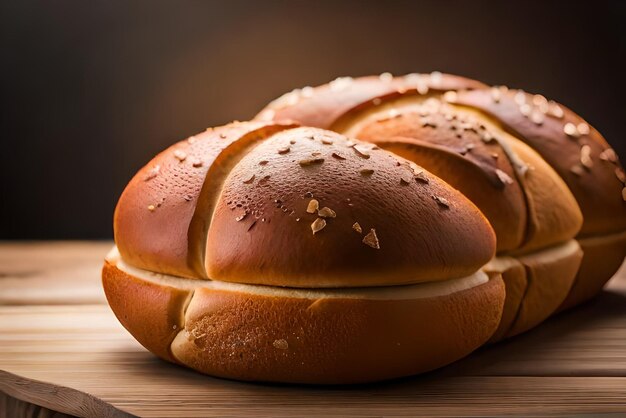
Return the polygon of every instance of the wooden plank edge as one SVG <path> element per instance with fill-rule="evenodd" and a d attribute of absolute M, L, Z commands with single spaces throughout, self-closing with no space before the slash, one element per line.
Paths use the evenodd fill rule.
<path fill-rule="evenodd" d="M 131 418 L 135 416 L 125 411 L 121 410 L 106 402 L 92 395 L 67 387 L 26 378 L 5 371 L 0 369 L 0 391 L 13 398 L 59 412 L 82 417 L 92 417 Z"/>

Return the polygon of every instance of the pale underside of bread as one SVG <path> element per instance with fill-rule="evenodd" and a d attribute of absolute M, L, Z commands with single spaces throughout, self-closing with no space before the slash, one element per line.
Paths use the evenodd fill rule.
<path fill-rule="evenodd" d="M 130 267 L 112 251 L 103 270 L 103 282 L 110 305 L 122 323 L 141 344 L 162 358 L 216 376 L 246 380 L 309 383 L 357 383 L 410 375 L 440 367 L 466 355 L 487 341 L 498 325 L 504 299 L 504 286 L 499 275 L 479 272 L 469 277 L 441 282 L 383 288 L 306 290 L 247 285 L 170 277 Z"/>

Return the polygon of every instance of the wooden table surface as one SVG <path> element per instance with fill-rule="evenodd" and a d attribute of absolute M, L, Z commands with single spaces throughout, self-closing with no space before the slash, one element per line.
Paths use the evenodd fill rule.
<path fill-rule="evenodd" d="M 375 384 L 341 387 L 252 384 L 211 378 L 157 359 L 140 346 L 120 325 L 106 304 L 100 284 L 100 269 L 103 257 L 112 245 L 108 242 L 5 243 L 0 243 L 0 390 L 4 396 L 68 414 L 80 416 L 238 416 L 391 415 L 397 416 L 436 415 L 571 414 L 626 413 L 626 270 L 624 266 L 604 293 L 588 304 L 557 316 L 529 333 L 499 344 L 483 348 L 459 362 L 426 375 Z"/>

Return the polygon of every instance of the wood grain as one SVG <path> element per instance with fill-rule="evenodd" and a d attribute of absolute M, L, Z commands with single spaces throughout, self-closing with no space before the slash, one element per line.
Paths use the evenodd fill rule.
<path fill-rule="evenodd" d="M 588 304 L 557 316 L 533 331 L 508 341 L 481 349 L 467 358 L 435 372 L 416 377 L 369 385 L 334 387 L 251 384 L 211 378 L 157 359 L 140 346 L 119 324 L 102 298 L 99 273 L 101 261 L 111 243 L 62 243 L 8 244 L 0 244 L 0 390 L 13 398 L 66 414 L 80 416 L 248 416 L 330 416 L 372 416 L 550 414 L 626 413 L 626 268 L 622 269 L 605 292 Z M 80 292 L 73 291 L 74 286 L 83 287 Z"/>

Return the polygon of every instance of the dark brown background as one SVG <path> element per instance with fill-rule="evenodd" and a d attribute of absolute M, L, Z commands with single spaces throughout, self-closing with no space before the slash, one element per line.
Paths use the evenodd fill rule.
<path fill-rule="evenodd" d="M 534 2 L 422 1 L 411 2 L 339 1 L 290 2 L 264 1 L 19 1 L 1 2 L 1 65 L 0 238 L 111 238 L 111 218 L 116 199 L 134 172 L 165 146 L 212 125 L 250 117 L 269 100 L 292 88 L 323 83 L 339 75 L 360 75 L 390 71 L 397 74 L 437 69 L 542 93 L 575 109 L 605 134 L 623 157 L 626 153 L 626 87 L 626 2 Z"/>

